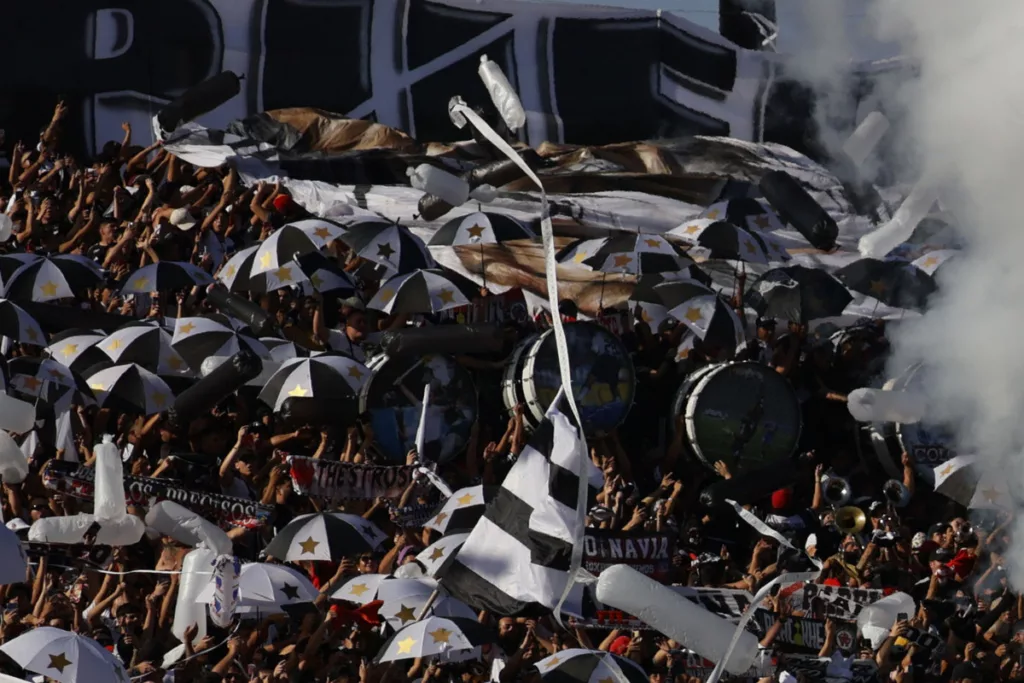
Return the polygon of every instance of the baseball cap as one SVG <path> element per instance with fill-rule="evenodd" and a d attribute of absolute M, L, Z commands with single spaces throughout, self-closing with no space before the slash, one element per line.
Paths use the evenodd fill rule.
<path fill-rule="evenodd" d="M 758 317 L 756 320 L 756 327 L 766 329 L 774 329 L 777 324 L 775 319 L 771 317 Z"/>
<path fill-rule="evenodd" d="M 868 509 L 869 513 L 873 513 L 880 509 L 884 508 L 884 503 L 876 500 L 871 503 Z"/>
<path fill-rule="evenodd" d="M 181 207 L 173 210 L 169 218 L 169 222 L 174 226 L 183 231 L 189 230 L 195 226 L 196 222 L 186 208 Z"/>
<path fill-rule="evenodd" d="M 631 638 L 627 636 L 619 636 L 610 644 L 609 650 L 612 654 L 621 655 L 625 653 L 631 641 Z"/>
<path fill-rule="evenodd" d="M 945 563 L 953 559 L 953 553 L 948 549 L 940 547 L 933 551 L 930 557 L 931 560 Z"/>
<path fill-rule="evenodd" d="M 283 213 L 289 209 L 294 204 L 292 199 L 289 195 L 281 194 L 273 199 L 273 205 L 276 210 Z"/>

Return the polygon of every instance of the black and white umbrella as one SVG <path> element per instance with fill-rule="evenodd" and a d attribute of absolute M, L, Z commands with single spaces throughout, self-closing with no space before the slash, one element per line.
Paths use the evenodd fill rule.
<path fill-rule="evenodd" d="M 733 309 L 717 294 L 709 288 L 695 281 L 682 281 L 665 283 L 654 287 L 653 291 L 661 300 L 669 315 L 683 324 L 699 338 L 708 344 L 716 347 L 733 349 L 745 339 L 745 332 L 743 324 Z"/>
<path fill-rule="evenodd" d="M 147 415 L 163 412 L 171 407 L 174 397 L 169 387 L 161 378 L 136 364 L 123 364 L 104 369 L 86 378 L 99 406 L 116 409 L 123 412 Z"/>
<path fill-rule="evenodd" d="M 538 661 L 535 666 L 545 683 L 619 683 L 624 678 L 627 683 L 648 683 L 648 676 L 640 666 L 629 658 L 618 656 L 605 651 L 576 648 L 572 648 L 559 651 L 552 655 Z"/>
<path fill-rule="evenodd" d="M 176 319 L 174 332 L 171 341 L 172 347 L 180 354 L 193 370 L 198 372 L 204 360 L 211 356 L 229 357 L 244 349 L 251 351 L 262 359 L 271 359 L 270 350 L 254 337 L 241 334 L 231 328 L 211 319 L 202 317 L 186 317 Z"/>
<path fill-rule="evenodd" d="M 431 577 L 436 576 L 442 567 L 448 563 L 450 559 L 456 555 L 458 550 L 469 536 L 469 532 L 449 533 L 417 554 L 416 558 L 424 567 L 426 575 Z"/>
<path fill-rule="evenodd" d="M 0 255 L 0 279 L 5 284 L 10 280 L 12 275 L 24 265 L 42 260 L 43 256 L 33 253 L 18 252 L 8 254 Z"/>
<path fill-rule="evenodd" d="M 435 656 L 457 651 L 470 650 L 476 647 L 495 642 L 496 636 L 491 630 L 483 626 L 473 619 L 463 618 L 449 618 L 432 616 L 400 628 L 384 645 L 375 659 L 378 663 Z"/>
<path fill-rule="evenodd" d="M 129 323 L 110 334 L 96 345 L 116 364 L 135 363 L 153 372 L 163 375 L 188 375 L 192 374 L 189 364 L 173 347 L 171 334 L 155 321 Z"/>
<path fill-rule="evenodd" d="M 486 506 L 501 488 L 497 486 L 476 485 L 457 490 L 446 500 L 441 504 L 432 518 L 422 525 L 426 528 L 432 529 L 444 535 L 471 530 L 483 515 Z"/>
<path fill-rule="evenodd" d="M 301 229 L 292 225 L 285 225 L 271 235 L 257 247 L 251 272 L 251 276 L 274 271 L 293 262 L 300 256 L 304 254 L 317 251 L 320 247 L 308 234 Z"/>
<path fill-rule="evenodd" d="M 296 286 L 309 281 L 298 261 L 292 260 L 285 262 L 266 272 L 255 273 L 259 245 L 241 250 L 229 259 L 217 274 L 216 279 L 223 283 L 230 291 L 241 292 L 268 293 L 285 287 Z"/>
<path fill-rule="evenodd" d="M 297 228 L 306 234 L 321 248 L 331 241 L 339 239 L 347 232 L 347 229 L 338 223 L 328 220 L 320 218 L 312 218 L 288 224 Z"/>
<path fill-rule="evenodd" d="M 319 252 L 314 252 L 303 256 L 298 259 L 298 265 L 309 282 L 316 291 L 323 293 L 333 293 L 336 297 L 345 298 L 355 295 L 357 288 L 349 274 L 334 260 Z"/>
<path fill-rule="evenodd" d="M 735 198 L 717 202 L 708 207 L 697 217 L 715 221 L 726 221 L 751 231 L 760 231 L 769 232 L 784 229 L 785 223 L 775 211 L 763 200 L 748 198 Z"/>
<path fill-rule="evenodd" d="M 812 320 L 841 315 L 853 298 L 849 291 L 831 274 L 821 269 L 795 265 L 787 267 L 768 270 L 751 284 L 745 297 L 745 302 L 761 316 L 778 318 L 790 321 L 806 323 Z"/>
<path fill-rule="evenodd" d="M 359 257 L 378 263 L 399 274 L 410 273 L 419 269 L 431 268 L 435 266 L 434 261 L 423 241 L 412 233 L 405 227 L 393 223 L 383 226 L 378 222 L 363 222 L 349 229 L 342 239 Z"/>
<path fill-rule="evenodd" d="M 750 231 L 726 221 L 703 218 L 692 219 L 669 231 L 669 235 L 695 247 L 689 253 L 693 256 L 701 256 L 707 259 L 723 259 L 739 261 L 755 264 L 767 264 L 771 262 L 787 261 L 791 258 L 784 246 L 768 233 L 757 231 Z"/>
<path fill-rule="evenodd" d="M 367 305 L 371 309 L 380 310 L 390 315 L 419 313 L 424 314 L 435 313 L 469 304 L 472 293 L 464 291 L 464 286 L 439 269 L 425 269 L 415 272 L 395 275 L 383 284 Z"/>
<path fill-rule="evenodd" d="M 617 273 L 634 275 L 647 273 L 676 272 L 693 264 L 693 260 L 678 246 L 659 235 L 622 232 L 611 237 L 576 241 L 568 245 L 555 257 L 559 262 L 567 264 L 576 263 L 585 265 L 596 271 L 611 274 Z"/>
<path fill-rule="evenodd" d="M 226 286 L 229 291 L 248 291 L 249 281 L 252 274 L 252 268 L 259 245 L 255 245 L 238 251 L 228 259 L 214 277 Z"/>
<path fill-rule="evenodd" d="M 869 258 L 861 258 L 835 271 L 834 276 L 852 291 L 864 294 L 890 306 L 907 309 L 923 310 L 927 303 L 928 297 L 935 292 L 937 288 L 932 275 L 913 265 L 900 261 Z"/>
<path fill-rule="evenodd" d="M 930 276 L 934 278 L 937 271 L 941 266 L 951 259 L 961 254 L 962 251 L 955 249 L 942 249 L 930 251 L 924 254 L 911 262 L 913 266 Z"/>
<path fill-rule="evenodd" d="M 275 374 L 271 376 L 260 393 L 258 398 L 276 411 L 280 410 L 282 404 L 290 397 L 315 398 L 321 401 L 341 401 L 358 396 L 360 390 L 369 378 L 371 373 L 367 367 L 351 358 L 340 354 L 320 354 L 309 358 L 296 358 L 284 362 Z"/>
<path fill-rule="evenodd" d="M 331 595 L 331 599 L 356 603 L 364 605 L 376 599 L 378 589 L 381 584 L 386 581 L 398 580 L 387 574 L 373 573 L 371 574 L 361 574 L 348 580 Z"/>
<path fill-rule="evenodd" d="M 39 346 L 46 345 L 46 337 L 39 323 L 30 315 L 19 306 L 9 299 L 0 299 L 0 336 L 4 336 L 19 342 Z"/>
<path fill-rule="evenodd" d="M 246 563 L 241 566 L 237 584 L 239 593 L 236 613 L 242 614 L 258 612 L 262 614 L 270 614 L 283 613 L 286 605 L 313 602 L 320 594 L 307 577 L 294 568 L 280 564 L 264 563 Z M 198 594 L 196 602 L 207 604 L 213 604 L 215 595 L 215 583 L 212 579 Z"/>
<path fill-rule="evenodd" d="M 449 220 L 433 234 L 429 242 L 428 247 L 447 247 L 498 243 L 523 239 L 533 239 L 537 236 L 527 225 L 507 215 L 488 212 L 476 212 Z"/>
<path fill-rule="evenodd" d="M 62 255 L 39 259 L 25 264 L 11 275 L 6 284 L 5 295 L 8 299 L 27 301 L 43 302 L 75 297 L 94 287 L 103 281 L 103 273 L 93 261 L 78 255 Z"/>
<path fill-rule="evenodd" d="M 49 356 L 73 370 L 78 372 L 82 372 L 109 357 L 95 346 L 104 339 L 106 335 L 100 331 L 79 329 L 73 329 L 60 332 L 51 338 L 49 346 L 45 349 Z"/>
<path fill-rule="evenodd" d="M 296 517 L 276 534 L 266 549 L 266 554 L 278 560 L 287 562 L 310 561 L 339 561 L 343 558 L 375 550 L 388 537 L 377 526 L 357 515 L 341 513 L 316 513 Z"/>
<path fill-rule="evenodd" d="M 383 602 L 378 613 L 386 619 L 387 623 L 396 630 L 412 623 L 427 605 L 438 585 L 433 579 L 399 579 L 380 582 L 376 597 Z M 439 597 L 431 603 L 427 613 L 434 616 L 451 618 L 456 617 L 473 619 L 477 616 L 466 604 L 450 597 Z"/>
<path fill-rule="evenodd" d="M 25 670 L 35 673 L 57 683 L 96 683 L 103 681 L 113 683 L 128 683 L 129 679 L 123 665 L 106 649 L 94 639 L 51 626 L 42 626 L 30 629 L 0 646 L 0 650 Z"/>
<path fill-rule="evenodd" d="M 76 390 L 86 397 L 92 399 L 93 395 L 86 381 L 78 374 L 65 365 L 51 358 L 40 358 L 24 356 L 13 358 L 7 362 L 8 375 L 12 378 L 12 385 L 26 393 L 36 392 L 45 384 L 52 384 Z M 22 378 L 16 382 L 15 377 Z"/>
<path fill-rule="evenodd" d="M 315 354 L 308 349 L 291 341 L 273 337 L 260 337 L 259 340 L 269 351 L 271 360 L 283 363 L 285 361 L 297 358 L 308 358 Z"/>
<path fill-rule="evenodd" d="M 121 289 L 122 293 L 147 294 L 153 292 L 165 292 L 184 289 L 210 284 L 214 279 L 204 270 L 190 263 L 173 261 L 161 261 L 156 263 L 147 265 L 133 272 L 124 283 Z"/>

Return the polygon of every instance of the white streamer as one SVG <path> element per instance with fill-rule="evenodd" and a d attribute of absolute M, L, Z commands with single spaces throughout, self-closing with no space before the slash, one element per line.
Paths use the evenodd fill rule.
<path fill-rule="evenodd" d="M 428 382 L 424 387 L 423 397 L 420 417 L 415 439 L 415 445 L 418 458 L 422 460 L 424 456 L 425 428 L 428 417 L 428 408 L 431 390 L 431 386 Z"/>
<path fill-rule="evenodd" d="M 768 536 L 776 540 L 781 544 L 791 549 L 804 552 L 792 545 L 790 541 L 751 512 L 747 510 L 734 501 L 726 499 L 725 502 L 732 506 L 741 519 L 747 523 L 763 536 Z M 814 565 L 820 569 L 822 565 L 821 561 L 809 556 L 808 558 Z"/>

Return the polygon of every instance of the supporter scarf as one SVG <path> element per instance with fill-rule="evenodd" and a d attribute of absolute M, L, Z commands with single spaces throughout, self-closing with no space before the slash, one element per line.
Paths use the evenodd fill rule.
<path fill-rule="evenodd" d="M 418 465 L 378 466 L 319 460 L 302 456 L 287 456 L 291 476 L 296 492 L 324 501 L 333 501 L 363 499 L 374 499 L 378 497 L 398 498 L 413 480 Z"/>

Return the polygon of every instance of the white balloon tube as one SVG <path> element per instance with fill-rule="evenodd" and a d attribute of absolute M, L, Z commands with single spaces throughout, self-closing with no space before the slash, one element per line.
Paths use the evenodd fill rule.
<path fill-rule="evenodd" d="M 518 96 L 500 67 L 486 56 L 482 54 L 478 73 L 488 91 L 494 105 L 510 130 L 515 132 L 525 124 L 526 118 L 524 109 Z"/>
<path fill-rule="evenodd" d="M 615 565 L 602 572 L 597 583 L 597 597 L 599 601 L 632 615 L 707 659 L 717 661 L 725 657 L 736 630 L 736 625 L 691 602 L 677 593 L 626 565 Z M 758 640 L 752 633 L 743 632 L 724 664 L 725 671 L 737 676 L 746 673 L 754 662 L 758 648 Z"/>
<path fill-rule="evenodd" d="M 497 198 L 498 192 L 494 186 L 489 184 L 482 184 L 470 191 L 470 198 L 477 202 L 486 203 L 491 203 Z"/>
<path fill-rule="evenodd" d="M 851 415 L 860 422 L 890 422 L 904 424 L 913 424 L 922 420 L 926 413 L 926 403 L 924 397 L 919 394 L 904 391 L 861 388 L 855 390 L 848 395 L 847 406 Z"/>
<path fill-rule="evenodd" d="M 29 471 L 28 461 L 24 453 L 10 435 L 5 432 L 0 431 L 0 478 L 4 483 L 13 484 L 21 483 L 26 477 Z"/>
<path fill-rule="evenodd" d="M 862 636 L 872 642 L 873 649 L 879 648 L 884 641 L 895 624 L 900 614 L 905 614 L 907 619 L 916 614 L 917 608 L 913 597 L 903 592 L 896 592 L 862 609 L 857 618 L 857 624 Z"/>
<path fill-rule="evenodd" d="M 428 420 L 428 408 L 430 400 L 431 386 L 428 382 L 424 388 L 420 417 L 415 438 L 415 444 L 417 451 L 417 457 L 422 460 L 424 456 L 424 448 L 426 424 Z"/>
<path fill-rule="evenodd" d="M 861 256 L 868 257 L 881 258 L 910 237 L 918 224 L 927 214 L 938 198 L 938 192 L 922 180 L 917 184 L 889 222 L 880 228 L 862 237 L 858 245 Z"/>
<path fill-rule="evenodd" d="M 889 128 L 889 123 L 886 117 L 878 111 L 871 111 L 842 146 L 844 151 L 856 167 L 861 167 L 867 158 L 881 140 Z"/>
<path fill-rule="evenodd" d="M 84 539 L 86 533 L 95 521 L 94 515 L 83 513 L 73 515 L 42 518 L 33 522 L 28 531 L 28 540 L 36 542 L 74 544 L 81 543 Z"/>
<path fill-rule="evenodd" d="M 13 231 L 13 220 L 5 213 L 0 213 L 0 241 L 5 242 L 9 239 Z"/>
<path fill-rule="evenodd" d="M 407 171 L 411 185 L 415 188 L 438 197 L 454 207 L 461 206 L 469 199 L 469 185 L 465 180 L 429 164 L 421 164 L 414 169 L 410 167 Z"/>
<path fill-rule="evenodd" d="M 232 622 L 239 598 L 239 591 L 238 582 L 241 569 L 239 558 L 229 555 L 220 555 L 214 559 L 212 565 L 214 584 L 213 600 L 209 609 L 210 615 L 214 624 L 222 628 L 228 628 Z"/>
<path fill-rule="evenodd" d="M 20 434 L 26 433 L 33 428 L 35 419 L 35 409 L 32 404 L 9 396 L 10 395 L 0 393 L 0 429 L 7 430 Z"/>
<path fill-rule="evenodd" d="M 206 605 L 195 602 L 198 595 L 209 582 L 211 575 L 211 566 L 217 555 L 214 551 L 201 546 L 189 552 L 183 560 L 172 628 L 172 633 L 178 640 L 184 642 L 184 631 L 193 624 L 198 624 L 198 631 L 193 642 L 197 642 L 206 636 Z"/>
<path fill-rule="evenodd" d="M 145 534 L 146 526 L 141 519 L 133 515 L 126 515 L 117 519 L 100 523 L 100 528 L 96 536 L 96 543 L 100 545 L 119 546 L 128 546 L 139 542 Z"/>
<path fill-rule="evenodd" d="M 93 515 L 102 524 L 118 520 L 125 517 L 127 513 L 123 474 L 123 466 L 119 449 L 109 436 L 103 436 L 103 442 L 94 448 L 95 457 L 94 508 Z"/>
<path fill-rule="evenodd" d="M 168 536 L 187 546 L 194 547 L 203 542 L 218 555 L 232 554 L 232 543 L 225 532 L 215 525 L 188 509 L 171 501 L 162 501 L 151 508 L 145 519 L 146 524 L 163 535 Z"/>

